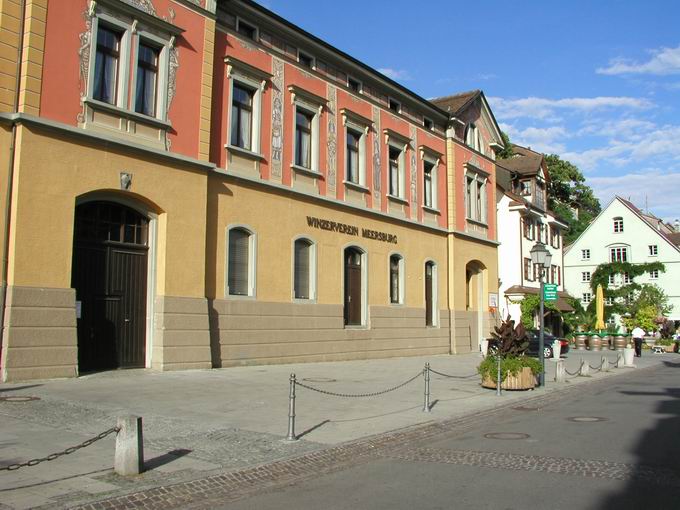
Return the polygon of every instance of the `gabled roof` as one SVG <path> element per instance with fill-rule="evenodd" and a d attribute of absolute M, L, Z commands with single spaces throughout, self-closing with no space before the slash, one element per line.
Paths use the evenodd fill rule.
<path fill-rule="evenodd" d="M 431 99 L 431 102 L 454 117 L 480 96 L 483 92 L 478 89 L 474 90 L 443 97 Z"/>
<path fill-rule="evenodd" d="M 513 150 L 514 154 L 511 158 L 497 160 L 496 164 L 510 171 L 518 174 L 522 176 L 530 176 L 537 175 L 543 166 L 543 162 L 544 158 L 543 154 L 534 151 L 528 148 L 513 144 Z"/>
<path fill-rule="evenodd" d="M 629 201 L 617 196 L 615 198 L 619 200 L 660 236 L 676 248 L 680 250 L 680 243 L 677 242 L 678 238 L 677 234 L 668 234 L 661 230 L 658 224 L 661 220 L 652 215 L 646 214 Z"/>

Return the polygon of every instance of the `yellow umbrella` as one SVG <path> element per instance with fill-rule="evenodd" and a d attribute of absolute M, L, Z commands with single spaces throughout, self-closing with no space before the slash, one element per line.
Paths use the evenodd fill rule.
<path fill-rule="evenodd" d="M 596 321 L 595 330 L 601 330 L 605 328 L 604 319 L 604 296 L 602 286 L 601 284 L 598 284 L 596 291 Z"/>

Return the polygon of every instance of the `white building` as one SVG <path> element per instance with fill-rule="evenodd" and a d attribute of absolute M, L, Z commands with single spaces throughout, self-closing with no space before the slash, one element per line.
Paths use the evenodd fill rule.
<path fill-rule="evenodd" d="M 680 234 L 677 227 L 672 227 L 654 216 L 643 212 L 628 201 L 616 196 L 605 209 L 595 219 L 574 243 L 565 249 L 564 261 L 565 267 L 565 285 L 570 294 L 580 299 L 585 308 L 595 296 L 590 286 L 591 276 L 599 264 L 620 261 L 636 264 L 655 262 L 662 262 L 665 266 L 665 272 L 653 271 L 637 277 L 635 281 L 640 284 L 655 284 L 662 288 L 673 308 L 668 318 L 680 321 Z M 619 285 L 627 283 L 627 275 L 614 275 L 610 285 Z"/>
<path fill-rule="evenodd" d="M 500 318 L 505 319 L 509 314 L 518 324 L 521 319 L 521 301 L 527 295 L 538 295 L 540 288 L 540 269 L 531 263 L 530 249 L 538 242 L 544 243 L 552 257 L 550 269 L 546 272 L 544 282 L 558 284 L 558 295 L 557 308 L 562 312 L 570 312 L 574 309 L 566 302 L 563 284 L 563 234 L 568 225 L 560 220 L 547 207 L 547 186 L 549 177 L 543 155 L 520 146 L 513 146 L 514 156 L 508 159 L 497 160 L 497 207 L 498 229 L 499 307 Z M 549 312 L 545 319 L 546 328 L 558 335 L 562 335 L 562 322 L 559 314 Z M 535 324 L 538 325 L 538 313 L 535 313 Z"/>

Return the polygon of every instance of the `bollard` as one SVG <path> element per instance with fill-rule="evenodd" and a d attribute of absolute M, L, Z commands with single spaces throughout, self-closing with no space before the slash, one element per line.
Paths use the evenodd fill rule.
<path fill-rule="evenodd" d="M 579 376 L 585 377 L 589 377 L 589 365 L 582 360 L 584 359 L 581 359 L 581 364 L 579 374 Z"/>
<path fill-rule="evenodd" d="M 555 382 L 565 382 L 566 380 L 565 364 L 564 360 L 560 359 L 559 359 L 556 364 Z"/>
<path fill-rule="evenodd" d="M 623 354 L 619 353 L 617 353 L 616 369 L 617 368 L 623 368 L 624 366 L 624 359 Z"/>
<path fill-rule="evenodd" d="M 501 376 L 501 360 L 500 349 L 499 347 L 497 354 L 497 377 L 496 392 L 496 396 L 501 396 L 501 383 L 502 385 Z"/>
<path fill-rule="evenodd" d="M 608 359 L 604 356 L 602 356 L 601 365 L 601 371 L 604 372 L 608 372 L 609 370 L 609 364 Z"/>
<path fill-rule="evenodd" d="M 114 462 L 114 469 L 117 474 L 124 476 L 136 475 L 142 473 L 144 466 L 142 422 L 142 418 L 137 416 L 130 415 L 119 417 L 117 421 L 117 425 L 120 429 L 116 437 L 116 442 Z"/>
<path fill-rule="evenodd" d="M 289 403 L 288 427 L 288 431 L 286 439 L 288 441 L 295 441 L 298 439 L 295 435 L 295 396 L 296 376 L 294 373 L 290 375 Z"/>
<path fill-rule="evenodd" d="M 424 374 L 425 389 L 424 390 L 424 399 L 423 412 L 431 412 L 430 403 L 430 366 L 429 362 L 425 363 Z"/>

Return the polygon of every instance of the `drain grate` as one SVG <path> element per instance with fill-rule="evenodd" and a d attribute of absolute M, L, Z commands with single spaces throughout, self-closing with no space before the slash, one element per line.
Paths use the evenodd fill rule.
<path fill-rule="evenodd" d="M 32 401 L 40 400 L 40 397 L 30 396 L 0 396 L 0 402 L 20 403 Z"/>
<path fill-rule="evenodd" d="M 488 433 L 483 436 L 488 439 L 511 440 L 516 440 L 529 439 L 530 435 L 523 433 L 501 432 L 496 433 Z"/>
<path fill-rule="evenodd" d="M 574 417 L 566 418 L 570 421 L 580 423 L 587 423 L 600 422 L 607 421 L 607 418 L 591 416 L 582 416 L 578 417 Z"/>

